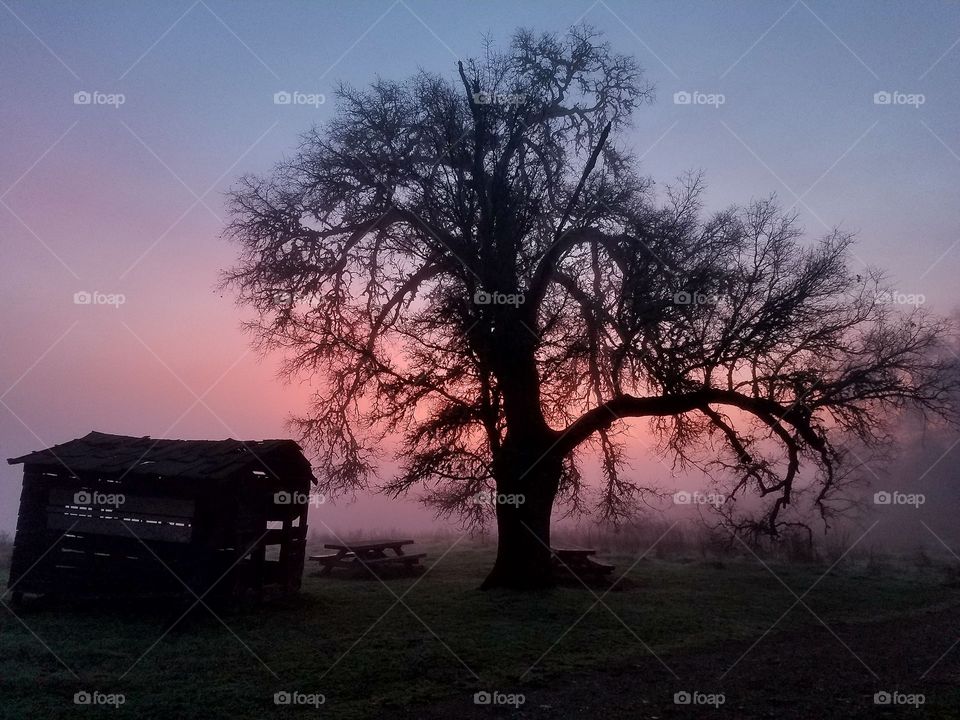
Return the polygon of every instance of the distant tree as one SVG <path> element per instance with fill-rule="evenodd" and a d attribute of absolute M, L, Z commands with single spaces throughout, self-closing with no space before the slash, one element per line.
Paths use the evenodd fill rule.
<path fill-rule="evenodd" d="M 624 474 L 624 426 L 631 418 L 650 418 L 650 429 L 675 460 L 732 472 L 731 496 L 755 492 L 764 498 L 759 516 L 723 506 L 723 520 L 739 532 L 779 533 L 802 472 L 825 519 L 842 482 L 845 437 L 880 442 L 887 417 L 908 406 L 945 416 L 956 379 L 937 347 L 949 324 L 919 309 L 907 314 L 876 298 L 885 289 L 878 274 L 855 275 L 846 267 L 850 236 L 835 231 L 814 245 L 803 245 L 795 219 L 767 200 L 703 217 L 699 176 L 687 176 L 657 199 L 636 158 L 615 141 L 651 90 L 633 58 L 613 53 L 592 29 L 577 26 L 563 36 L 518 31 L 506 53 L 488 47 L 483 58 L 459 65 L 453 81 L 424 71 L 405 82 L 379 80 L 365 90 L 340 86 L 336 118 L 304 136 L 297 152 L 267 177 L 244 177 L 231 195 L 232 219 L 226 234 L 239 244 L 240 260 L 223 281 L 259 314 L 252 326 L 262 347 L 285 351 L 287 373 L 314 376 L 320 384 L 307 415 L 295 421 L 313 453 L 324 490 L 337 493 L 369 486 L 383 438 L 401 436 L 402 473 L 382 488 L 397 495 L 419 486 L 438 510 L 481 523 L 492 507 L 475 502 L 482 493 L 497 492 L 498 556 L 484 586 L 539 587 L 550 583 L 550 523 L 555 504 L 595 511 L 609 521 L 629 517 L 649 487 Z M 577 467 L 588 452 L 602 460 L 602 478 L 594 500 Z"/>

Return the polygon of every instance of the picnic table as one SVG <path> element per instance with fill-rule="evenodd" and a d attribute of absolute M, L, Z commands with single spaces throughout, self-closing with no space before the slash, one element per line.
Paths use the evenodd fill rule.
<path fill-rule="evenodd" d="M 595 560 L 592 556 L 596 554 L 596 550 L 581 548 L 550 548 L 555 568 L 560 569 L 581 577 L 599 577 L 607 574 L 614 570 L 615 566 Z"/>
<path fill-rule="evenodd" d="M 384 566 L 411 570 L 418 566 L 421 558 L 426 557 L 426 553 L 406 554 L 402 548 L 406 545 L 411 545 L 415 541 L 406 539 L 398 540 L 385 539 L 387 540 L 359 540 L 325 544 L 323 548 L 337 551 L 332 553 L 319 555 L 311 555 L 309 559 L 318 562 L 321 566 L 320 575 L 328 575 L 334 568 L 353 569 L 363 568 L 372 570 L 380 566 Z"/>

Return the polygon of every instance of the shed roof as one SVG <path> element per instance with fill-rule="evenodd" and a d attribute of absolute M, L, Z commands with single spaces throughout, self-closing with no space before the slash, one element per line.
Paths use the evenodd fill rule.
<path fill-rule="evenodd" d="M 227 478 L 243 470 L 261 470 L 269 477 L 295 469 L 298 475 L 306 474 L 313 480 L 309 462 L 296 442 L 289 439 L 279 439 L 255 441 L 225 440 L 190 440 L 156 439 L 109 434 L 94 431 L 83 437 L 8 460 L 9 464 L 25 464 L 64 468 L 73 473 L 96 472 L 107 474 L 134 474 L 202 480 Z M 272 464 L 283 465 L 283 469 L 270 467 Z"/>

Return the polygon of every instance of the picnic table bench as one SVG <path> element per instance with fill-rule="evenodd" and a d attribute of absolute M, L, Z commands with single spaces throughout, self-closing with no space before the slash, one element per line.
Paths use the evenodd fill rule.
<path fill-rule="evenodd" d="M 580 548 L 550 548 L 555 568 L 569 572 L 579 576 L 598 577 L 606 575 L 613 571 L 616 566 L 598 561 L 591 556 L 596 555 L 596 550 Z"/>
<path fill-rule="evenodd" d="M 321 564 L 320 575 L 328 575 L 334 568 L 351 569 L 365 568 L 370 569 L 379 566 L 398 567 L 411 570 L 419 565 L 420 559 L 426 557 L 426 553 L 405 554 L 402 546 L 414 544 L 414 540 L 359 540 L 339 543 L 326 543 L 323 548 L 337 551 L 330 554 L 312 555 L 308 558 Z"/>

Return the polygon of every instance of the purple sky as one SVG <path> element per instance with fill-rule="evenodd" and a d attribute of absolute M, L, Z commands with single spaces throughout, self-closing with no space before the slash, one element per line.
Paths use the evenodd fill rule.
<path fill-rule="evenodd" d="M 775 192 L 786 206 L 795 205 L 812 239 L 834 224 L 858 232 L 857 261 L 887 268 L 898 290 L 946 313 L 960 307 L 960 202 L 960 5 L 955 3 L 699 2 L 456 2 L 416 0 L 353 3 L 119 2 L 0 2 L 0 304 L 0 457 L 9 457 L 96 431 L 160 437 L 253 439 L 286 435 L 284 418 L 301 409 L 309 388 L 283 385 L 275 379 L 276 358 L 257 359 L 238 327 L 245 314 L 213 290 L 219 270 L 232 263 L 233 248 L 219 238 L 224 219 L 223 193 L 241 173 L 267 171 L 310 125 L 330 118 L 337 81 L 363 85 L 377 77 L 403 78 L 422 68 L 453 76 L 457 57 L 480 53 L 484 32 L 503 41 L 517 25 L 559 31 L 582 19 L 605 31 L 616 49 L 635 54 L 657 87 L 657 101 L 639 111 L 630 139 L 642 156 L 646 172 L 662 183 L 691 168 L 706 171 L 711 210 Z M 414 504 L 362 497 L 354 504 L 322 510 L 334 528 L 415 528 L 431 517 Z M 20 467 L 0 468 L 0 529 L 13 529 L 19 493 Z M 637 435 L 638 472 L 670 485 L 668 469 L 645 454 L 642 432 Z M 323 105 L 277 105 L 273 94 L 283 91 L 325 95 Z M 123 296 L 123 305 L 74 303 L 74 293 L 91 292 Z"/>

